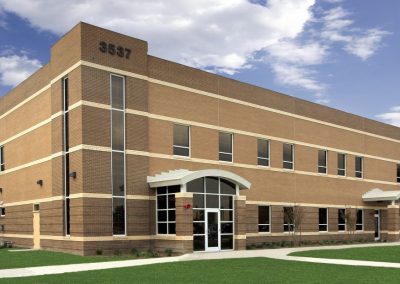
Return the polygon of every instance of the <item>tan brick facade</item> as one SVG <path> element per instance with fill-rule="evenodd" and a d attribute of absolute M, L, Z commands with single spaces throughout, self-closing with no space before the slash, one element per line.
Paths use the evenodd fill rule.
<path fill-rule="evenodd" d="M 0 224 L 5 226 L 0 238 L 9 239 L 18 246 L 33 247 L 33 218 L 34 204 L 39 205 L 41 248 L 90 255 L 98 250 L 111 254 L 118 250 L 128 252 L 132 249 L 152 249 L 161 251 L 169 248 L 181 253 L 193 251 L 193 194 L 185 192 L 185 184 L 175 196 L 175 233 L 159 234 L 157 227 L 157 203 L 156 189 L 148 186 L 147 177 L 170 171 L 183 169 L 193 171 L 215 169 L 230 172 L 250 182 L 250 189 L 242 188 L 234 198 L 234 249 L 243 249 L 247 246 L 290 241 L 290 235 L 283 230 L 284 206 L 295 206 L 303 208 L 303 218 L 300 230 L 304 241 L 328 241 L 349 239 L 349 231 L 338 231 L 338 209 L 363 210 L 363 229 L 354 232 L 354 238 L 373 241 L 375 237 L 375 210 L 380 210 L 380 240 L 398 240 L 400 229 L 399 207 L 389 202 L 363 202 L 362 195 L 374 188 L 393 191 L 400 189 L 396 179 L 396 164 L 400 163 L 400 132 L 398 128 L 229 79 L 148 55 L 146 42 L 86 24 L 81 22 L 57 42 L 52 48 L 50 62 L 0 100 L 0 146 L 4 146 L 6 170 L 0 173 L 0 207 L 5 207 L 6 215 L 0 217 Z M 125 205 L 126 235 L 113 237 L 112 161 L 110 83 L 111 74 L 125 76 Z M 173 156 L 173 124 L 190 125 L 190 157 Z M 65 175 L 63 92 L 63 79 L 67 76 L 69 84 L 68 138 L 69 146 L 69 174 L 74 172 L 75 177 Z M 219 131 L 233 133 L 233 163 L 226 163 L 218 161 Z M 257 138 L 270 140 L 270 167 L 262 167 L 257 165 Z M 100 41 L 131 49 L 130 59 L 108 52 L 104 53 L 99 50 Z M 294 170 L 284 170 L 282 160 L 284 143 L 294 144 Z M 270 206 L 269 232 L 258 232 L 259 206 Z M 322 149 L 327 150 L 327 174 L 318 174 L 317 152 Z M 70 199 L 70 234 L 66 235 L 66 206 L 65 199 L 66 177 L 69 181 Z M 327 232 L 319 232 L 319 208 L 327 208 Z M 338 153 L 346 153 L 346 177 L 338 176 Z M 355 156 L 363 157 L 363 178 L 355 178 Z"/>

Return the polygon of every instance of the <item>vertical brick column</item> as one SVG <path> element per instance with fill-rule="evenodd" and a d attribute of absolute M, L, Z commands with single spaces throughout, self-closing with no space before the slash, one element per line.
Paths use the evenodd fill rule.
<path fill-rule="evenodd" d="M 387 216 L 387 223 L 388 237 L 388 241 L 398 241 L 399 239 L 399 205 L 388 205 Z"/>
<path fill-rule="evenodd" d="M 246 210 L 246 196 L 235 196 L 234 198 L 235 222 L 235 230 L 234 234 L 235 242 L 235 249 L 238 250 L 242 250 L 246 249 L 246 233 L 247 229 Z"/>
<path fill-rule="evenodd" d="M 175 200 L 176 208 L 176 237 L 177 241 L 179 241 L 182 252 L 193 252 L 193 208 L 192 210 L 193 204 L 193 193 L 180 192 L 175 194 L 176 202 Z"/>

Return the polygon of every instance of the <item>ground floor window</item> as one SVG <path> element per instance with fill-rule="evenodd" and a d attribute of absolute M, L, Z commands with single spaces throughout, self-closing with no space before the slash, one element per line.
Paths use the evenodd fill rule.
<path fill-rule="evenodd" d="M 258 231 L 261 232 L 270 232 L 270 206 L 259 206 L 258 209 Z"/>
<path fill-rule="evenodd" d="M 346 209 L 342 208 L 341 208 L 339 209 L 338 210 L 338 231 L 345 231 L 346 229 Z"/>
<path fill-rule="evenodd" d="M 157 188 L 157 234 L 176 234 L 176 220 L 175 193 L 180 191 L 180 185 L 175 185 L 177 186 L 173 186 L 161 187 Z"/>
<path fill-rule="evenodd" d="M 194 251 L 199 251 L 226 250 L 233 249 L 234 233 L 234 215 L 233 196 L 236 195 L 236 186 L 231 181 L 216 177 L 206 177 L 194 180 L 188 183 L 186 187 L 187 192 L 193 192 L 193 245 Z"/>
<path fill-rule="evenodd" d="M 294 208 L 292 207 L 283 207 L 283 228 L 284 232 L 289 232 L 294 231 Z"/>
<path fill-rule="evenodd" d="M 361 209 L 357 209 L 356 214 L 356 230 L 358 231 L 362 231 L 363 229 L 363 210 Z"/>
<path fill-rule="evenodd" d="M 319 231 L 322 232 L 328 231 L 328 209 L 326 208 L 319 208 Z"/>

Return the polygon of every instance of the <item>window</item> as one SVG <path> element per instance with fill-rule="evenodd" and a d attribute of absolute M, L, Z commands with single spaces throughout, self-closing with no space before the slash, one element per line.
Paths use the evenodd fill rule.
<path fill-rule="evenodd" d="M 283 228 L 284 232 L 289 232 L 294 231 L 294 208 L 292 207 L 284 207 L 283 210 L 284 210 L 284 214 L 283 219 L 284 217 L 284 223 Z"/>
<path fill-rule="evenodd" d="M 340 153 L 338 153 L 338 175 L 343 176 L 347 175 L 346 174 L 346 154 Z"/>
<path fill-rule="evenodd" d="M 319 231 L 322 232 L 328 231 L 328 209 L 326 208 L 319 208 Z"/>
<path fill-rule="evenodd" d="M 219 160 L 221 161 L 232 162 L 233 160 L 233 146 L 232 148 L 233 140 L 233 134 L 229 133 L 221 132 L 219 134 Z"/>
<path fill-rule="evenodd" d="M 283 144 L 283 168 L 288 169 L 294 169 L 294 145 L 292 144 L 285 144 L 287 143 Z"/>
<path fill-rule="evenodd" d="M 0 216 L 3 216 L 1 217 L 5 216 L 5 208 L 4 207 L 0 207 Z"/>
<path fill-rule="evenodd" d="M 40 210 L 40 204 L 34 204 L 33 207 L 33 211 L 35 212 L 39 212 Z"/>
<path fill-rule="evenodd" d="M 173 186 L 161 187 L 157 188 L 157 234 L 176 234 L 176 220 L 175 193 L 180 191 L 180 185 L 175 185 L 177 186 Z"/>
<path fill-rule="evenodd" d="M 0 146 L 0 172 L 5 171 L 5 166 L 4 151 L 4 146 Z"/>
<path fill-rule="evenodd" d="M 400 183 L 400 164 L 397 164 L 397 182 Z"/>
<path fill-rule="evenodd" d="M 327 172 L 327 151 L 325 150 L 319 150 L 318 153 L 318 173 L 322 173 L 326 174 Z"/>
<path fill-rule="evenodd" d="M 338 209 L 338 231 L 345 231 L 346 229 L 346 209 L 342 208 L 340 209 Z"/>
<path fill-rule="evenodd" d="M 358 231 L 362 231 L 363 229 L 363 210 L 361 209 L 357 209 L 356 216 L 356 230 Z"/>
<path fill-rule="evenodd" d="M 269 166 L 270 152 L 270 145 L 269 140 L 262 139 L 258 139 L 257 141 L 258 147 L 258 153 L 257 155 L 258 165 L 263 166 Z"/>
<path fill-rule="evenodd" d="M 125 90 L 125 77 L 111 74 L 110 79 L 111 123 L 111 167 L 112 203 L 113 225 L 113 235 L 126 235 L 126 202 L 125 181 L 126 177 L 125 168 Z"/>
<path fill-rule="evenodd" d="M 363 178 L 363 157 L 356 156 L 355 159 L 355 177 L 359 178 Z"/>
<path fill-rule="evenodd" d="M 64 231 L 65 235 L 69 236 L 70 234 L 70 179 L 69 175 L 70 171 L 70 163 L 69 140 L 69 135 L 70 137 L 69 130 L 69 81 L 68 77 L 62 78 L 63 94 L 63 99 L 62 103 L 63 113 L 63 150 L 65 154 L 63 155 L 64 171 Z"/>
<path fill-rule="evenodd" d="M 181 156 L 185 156 L 189 157 L 190 155 L 190 127 L 186 125 L 174 124 L 173 127 L 173 154 L 176 155 Z"/>
<path fill-rule="evenodd" d="M 268 206 L 259 206 L 258 209 L 258 231 L 261 232 L 270 232 L 270 207 Z"/>

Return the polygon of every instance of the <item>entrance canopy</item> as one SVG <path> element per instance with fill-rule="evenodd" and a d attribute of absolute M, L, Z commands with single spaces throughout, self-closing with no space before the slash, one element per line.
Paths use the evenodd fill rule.
<path fill-rule="evenodd" d="M 378 188 L 376 188 L 369 191 L 362 196 L 363 201 L 397 201 L 400 197 L 400 190 L 394 191 L 384 191 Z"/>
<path fill-rule="evenodd" d="M 151 188 L 167 186 L 178 185 L 183 185 L 193 180 L 204 177 L 211 176 L 216 177 L 220 177 L 230 181 L 233 183 L 238 185 L 240 189 L 250 189 L 251 183 L 242 177 L 234 173 L 218 169 L 210 169 L 194 171 L 190 171 L 185 169 L 180 169 L 167 172 L 163 172 L 154 176 L 147 176 L 147 182 Z"/>

